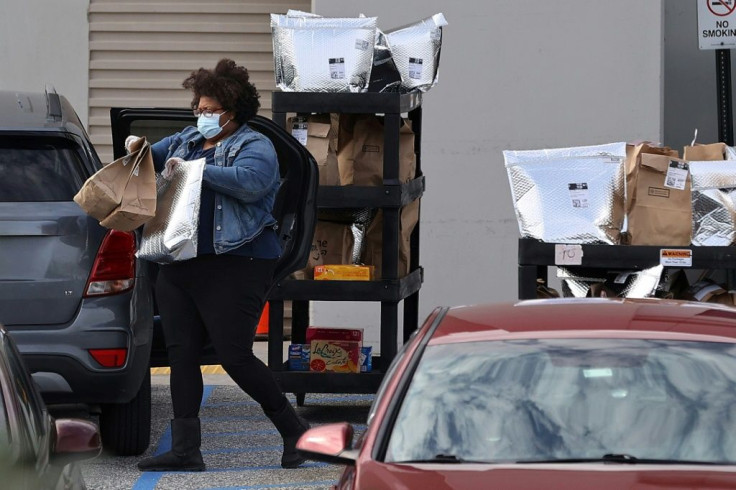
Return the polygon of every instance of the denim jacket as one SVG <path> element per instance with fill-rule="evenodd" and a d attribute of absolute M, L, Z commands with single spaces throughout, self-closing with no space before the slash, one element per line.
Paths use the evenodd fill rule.
<path fill-rule="evenodd" d="M 279 167 L 275 150 L 271 142 L 267 137 L 243 124 L 235 133 L 216 143 L 214 159 L 216 165 L 206 165 L 203 174 L 203 183 L 215 191 L 214 248 L 217 254 L 228 252 L 254 239 L 267 227 L 276 226 L 277 222 L 271 214 L 280 182 Z M 169 158 L 174 157 L 185 158 L 196 145 L 202 143 L 204 138 L 195 127 L 187 127 L 180 132 L 167 137 L 152 145 L 152 154 L 156 170 L 160 172 Z"/>

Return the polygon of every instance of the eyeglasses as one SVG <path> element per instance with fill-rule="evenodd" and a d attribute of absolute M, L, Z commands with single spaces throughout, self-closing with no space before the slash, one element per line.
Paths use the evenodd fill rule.
<path fill-rule="evenodd" d="M 198 116 L 203 115 L 206 117 L 210 117 L 216 114 L 220 114 L 219 115 L 223 114 L 228 111 L 221 108 L 219 109 L 207 109 L 203 110 L 195 109 L 192 111 L 195 117 L 200 117 Z"/>

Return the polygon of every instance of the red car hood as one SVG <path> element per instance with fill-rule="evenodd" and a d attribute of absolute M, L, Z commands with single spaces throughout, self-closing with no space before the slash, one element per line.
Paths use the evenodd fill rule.
<path fill-rule="evenodd" d="M 699 489 L 736 489 L 736 466 L 678 466 L 646 465 L 577 464 L 495 466 L 491 468 L 486 465 L 409 465 L 372 463 L 363 465 L 358 474 L 357 489 L 428 489 L 436 490 L 445 489 L 564 490 L 574 488 L 604 490 L 615 490 L 635 489 L 639 490 L 672 489 L 692 490 Z"/>

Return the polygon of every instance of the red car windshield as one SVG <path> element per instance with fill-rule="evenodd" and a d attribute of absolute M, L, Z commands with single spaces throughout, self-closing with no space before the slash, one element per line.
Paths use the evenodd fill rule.
<path fill-rule="evenodd" d="M 725 464 L 736 464 L 736 345 L 725 343 L 624 339 L 545 339 L 445 344 L 430 346 L 426 349 L 401 406 L 391 433 L 385 462 L 427 461 L 522 462 L 596 459 L 609 455 L 625 455 L 631 458 Z"/>

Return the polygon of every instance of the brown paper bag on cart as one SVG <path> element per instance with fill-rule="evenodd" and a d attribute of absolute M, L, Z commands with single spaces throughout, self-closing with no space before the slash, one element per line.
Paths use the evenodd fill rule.
<path fill-rule="evenodd" d="M 405 277 L 410 271 L 411 236 L 419 220 L 420 200 L 418 199 L 401 208 L 399 222 L 398 267 L 398 277 Z M 366 231 L 364 239 L 364 248 L 361 260 L 363 264 L 375 266 L 374 275 L 374 280 L 380 280 L 382 275 L 383 231 L 383 213 L 380 209 Z"/>
<path fill-rule="evenodd" d="M 695 144 L 684 147 L 683 154 L 683 159 L 690 161 L 716 161 L 725 160 L 726 144 L 721 142 L 722 143 L 704 144 Z"/>
<path fill-rule="evenodd" d="M 147 154 L 150 159 L 150 145 L 145 138 L 140 138 L 132 144 L 131 151 L 128 155 L 117 159 L 101 168 L 85 182 L 73 199 L 87 214 L 101 221 L 108 217 L 122 202 L 125 190 L 133 174 L 139 167 L 140 162 Z M 155 177 L 154 175 L 152 192 L 155 198 Z M 151 159 L 150 167 L 153 172 L 153 164 Z"/>
<path fill-rule="evenodd" d="M 337 129 L 338 138 L 337 143 L 337 157 L 340 180 L 340 185 L 352 185 L 354 180 L 354 129 L 356 121 L 365 116 L 358 114 L 332 114 L 332 126 Z"/>
<path fill-rule="evenodd" d="M 311 249 L 306 268 L 296 272 L 292 275 L 297 279 L 313 279 L 313 270 L 316 265 L 351 264 L 354 244 L 354 238 L 350 224 L 318 220 L 316 224 Z"/>
<path fill-rule="evenodd" d="M 689 246 L 691 242 L 692 225 L 691 182 L 688 163 L 683 160 L 664 155 L 642 154 L 634 191 L 634 198 L 628 214 L 628 232 L 631 245 Z"/>
<path fill-rule="evenodd" d="M 644 142 L 640 143 L 627 145 L 627 156 L 625 165 L 626 175 L 626 186 L 627 190 L 626 203 L 626 207 L 627 213 L 631 206 L 632 202 L 635 197 L 636 185 L 636 181 L 641 160 L 641 155 L 645 154 L 658 155 L 664 155 L 670 157 L 679 158 L 678 152 L 668 147 L 662 147 L 650 142 Z"/>
<path fill-rule="evenodd" d="M 140 149 L 128 180 L 124 188 L 120 204 L 104 219 L 100 221 L 100 226 L 121 231 L 131 231 L 141 226 L 154 217 L 156 210 L 156 201 L 157 197 L 156 180 L 150 145 L 144 140 L 141 144 L 139 139 Z"/>
<path fill-rule="evenodd" d="M 374 186 L 383 185 L 384 133 L 383 119 L 374 115 L 363 115 L 356 118 L 352 131 L 352 138 L 350 144 L 352 158 L 345 158 L 352 161 L 352 175 L 346 170 L 341 171 L 341 185 Z M 414 149 L 414 134 L 409 120 L 403 120 L 399 132 L 399 162 L 398 177 L 400 182 L 404 183 L 414 179 L 416 172 L 416 155 Z M 341 169 L 346 166 L 341 164 Z"/>
<path fill-rule="evenodd" d="M 331 124 L 331 114 L 315 114 L 307 116 L 298 116 L 289 118 L 287 123 L 292 135 L 298 139 L 314 157 L 318 165 L 319 179 L 319 185 L 331 186 L 340 184 L 340 177 L 338 172 L 337 151 L 337 127 Z"/>

